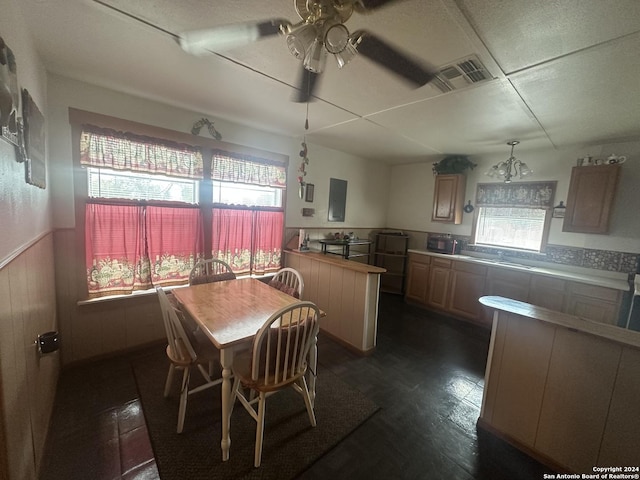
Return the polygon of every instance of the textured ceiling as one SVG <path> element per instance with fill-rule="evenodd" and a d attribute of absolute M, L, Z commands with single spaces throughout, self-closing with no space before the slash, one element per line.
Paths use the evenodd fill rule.
<path fill-rule="evenodd" d="M 432 161 L 447 153 L 478 155 L 507 153 L 507 140 L 520 139 L 519 149 L 572 147 L 640 137 L 640 4 L 638 0 L 583 1 L 569 0 L 403 0 L 367 14 L 354 13 L 346 24 L 350 31 L 365 29 L 437 68 L 475 54 L 490 72 L 492 80 L 443 94 L 431 85 L 416 89 L 360 55 L 341 70 L 329 59 L 309 108 L 310 131 L 306 133 L 308 141 L 368 158 L 394 163 Z M 303 135 L 306 105 L 292 102 L 302 65 L 287 51 L 284 39 L 278 36 L 206 57 L 193 57 L 183 52 L 172 37 L 179 32 L 225 24 L 280 17 L 297 22 L 293 0 L 135 0 L 100 0 L 112 9 L 91 0 L 22 0 L 21 7 L 39 52 L 48 71 L 269 131 L 294 137 Z"/>

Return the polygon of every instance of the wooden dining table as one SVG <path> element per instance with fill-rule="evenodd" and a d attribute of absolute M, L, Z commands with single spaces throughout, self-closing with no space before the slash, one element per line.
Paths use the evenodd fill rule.
<path fill-rule="evenodd" d="M 192 317 L 202 331 L 220 351 L 220 358 L 223 379 L 221 393 L 222 415 L 222 434 L 221 445 L 223 462 L 228 460 L 231 442 L 230 435 L 230 419 L 232 410 L 231 397 L 231 378 L 234 355 L 236 351 L 251 348 L 251 342 L 258 331 L 271 315 L 282 308 L 300 301 L 254 278 L 241 279 L 215 282 L 174 289 L 173 293 L 183 310 Z M 312 373 L 309 377 L 309 387 L 312 404 L 315 398 L 315 375 L 317 363 L 317 346 L 315 342 L 310 351 L 309 368 Z"/>

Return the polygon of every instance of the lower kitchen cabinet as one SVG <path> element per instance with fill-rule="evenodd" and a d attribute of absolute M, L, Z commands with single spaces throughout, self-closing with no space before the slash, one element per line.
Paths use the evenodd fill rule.
<path fill-rule="evenodd" d="M 493 319 L 493 310 L 482 306 L 477 300 L 483 295 L 504 297 L 518 300 L 601 323 L 616 325 L 623 293 L 619 290 L 572 281 L 526 271 L 483 265 L 436 256 L 420 254 L 409 252 L 408 275 L 405 298 L 430 308 L 448 313 L 456 317 L 491 327 Z"/>
<path fill-rule="evenodd" d="M 451 290 L 449 298 L 449 302 L 448 311 L 458 316 L 471 320 L 479 322 L 484 321 L 483 309 L 478 300 L 484 294 L 487 271 L 487 267 L 466 262 L 453 262 L 453 267 L 451 273 Z"/>
<path fill-rule="evenodd" d="M 449 285 L 451 276 L 451 269 L 452 261 L 447 259 L 433 258 L 431 264 L 430 269 L 428 289 L 427 304 L 435 309 L 446 310 L 448 303 Z"/>
<path fill-rule="evenodd" d="M 409 254 L 407 284 L 405 295 L 407 299 L 423 304 L 427 304 L 427 296 L 428 288 L 430 263 L 431 257 L 426 255 L 414 254 Z"/>
<path fill-rule="evenodd" d="M 526 302 L 528 300 L 531 277 L 531 274 L 527 272 L 517 271 L 496 267 L 488 268 L 485 292 L 485 295 L 501 296 Z M 493 310 L 488 308 L 483 308 L 483 320 L 487 325 L 491 325 L 493 317 Z"/>
<path fill-rule="evenodd" d="M 616 325 L 617 323 L 619 307 L 622 299 L 622 292 L 617 290 L 598 286 L 583 284 L 575 282 L 569 282 L 566 312 L 573 315 L 598 322 Z"/>
<path fill-rule="evenodd" d="M 562 279 L 555 278 L 539 275 L 532 275 L 528 298 L 527 302 L 539 306 L 562 312 L 566 311 L 566 292 L 568 282 Z"/>

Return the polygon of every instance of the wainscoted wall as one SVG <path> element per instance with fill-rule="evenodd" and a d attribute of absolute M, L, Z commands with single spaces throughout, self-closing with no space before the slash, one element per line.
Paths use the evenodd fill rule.
<path fill-rule="evenodd" d="M 79 305 L 78 302 L 85 300 L 83 284 L 86 280 L 84 269 L 84 259 L 76 245 L 76 229 L 63 229 L 55 231 L 55 257 L 59 329 L 63 339 L 62 358 L 63 365 L 95 357 L 108 355 L 166 338 L 158 300 L 155 294 L 139 294 L 123 299 L 101 300 Z"/>
<path fill-rule="evenodd" d="M 23 250 L 0 268 L 0 415 L 2 426 L 0 430 L 0 478 L 23 479 L 35 479 L 40 465 L 54 399 L 60 364 L 59 352 L 39 356 L 35 343 L 38 335 L 56 329 L 56 309 L 53 252 L 53 235 L 49 232 Z M 4 451 L 8 457 L 2 459 Z"/>

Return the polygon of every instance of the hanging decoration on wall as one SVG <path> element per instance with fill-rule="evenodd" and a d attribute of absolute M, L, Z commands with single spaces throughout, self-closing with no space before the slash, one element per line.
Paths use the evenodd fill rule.
<path fill-rule="evenodd" d="M 27 183 L 38 187 L 44 189 L 46 188 L 46 154 L 45 147 L 46 143 L 45 134 L 45 123 L 43 115 L 26 89 L 22 89 L 22 104 L 24 128 L 24 151 L 26 156 L 25 169 Z"/>
<path fill-rule="evenodd" d="M 17 78 L 17 66 L 14 53 L 0 36 L 0 129 L 1 137 L 16 146 L 16 160 L 20 162 L 24 161 L 20 149 L 22 142 L 19 112 L 20 100 L 20 93 Z"/>
<path fill-rule="evenodd" d="M 211 136 L 219 141 L 222 139 L 222 135 L 215 129 L 213 122 L 206 118 L 202 118 L 193 125 L 191 132 L 194 135 L 198 135 L 202 127 L 206 125 Z"/>
<path fill-rule="evenodd" d="M 309 163 L 309 158 L 307 157 L 308 151 L 306 141 L 301 142 L 302 149 L 299 153 L 300 157 L 302 158 L 300 166 L 298 170 L 299 196 L 301 199 L 304 198 L 305 192 L 305 187 L 306 183 L 303 178 L 307 175 L 306 167 Z"/>

